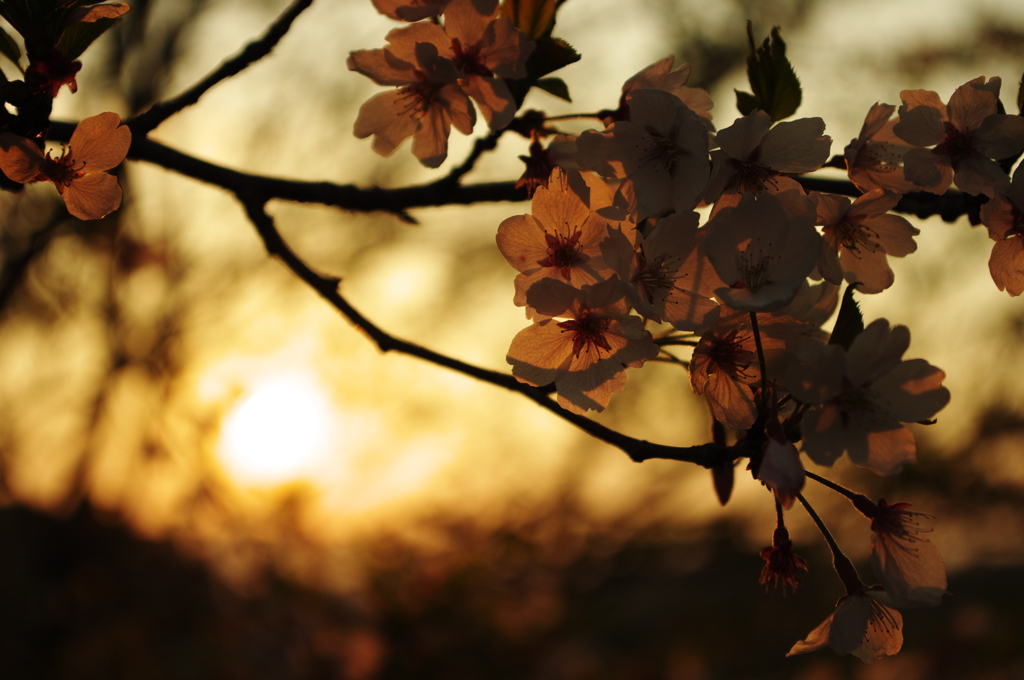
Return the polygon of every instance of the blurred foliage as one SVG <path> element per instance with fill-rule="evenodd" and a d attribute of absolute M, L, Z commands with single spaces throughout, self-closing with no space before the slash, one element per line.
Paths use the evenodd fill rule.
<path fill-rule="evenodd" d="M 807 587 L 788 599 L 764 594 L 756 582 L 761 560 L 737 542 L 739 528 L 720 523 L 696 534 L 661 525 L 638 533 L 613 525 L 598 526 L 565 500 L 490 534 L 467 521 L 438 518 L 432 529 L 444 538 L 445 550 L 430 550 L 393 537 L 378 536 L 357 546 L 365 561 L 367 586 L 357 593 L 328 592 L 267 569 L 244 594 L 228 587 L 195 560 L 183 556 L 170 544 L 149 542 L 85 504 L 63 520 L 15 507 L 0 511 L 0 609 L 0 672 L 4 677 L 91 680 L 237 678 L 241 680 L 409 678 L 512 679 L 764 679 L 1016 679 L 1024 669 L 1024 650 L 1019 646 L 1022 567 L 971 569 L 950 580 L 951 599 L 939 609 L 906 613 L 906 645 L 900 656 L 868 666 L 853 658 L 823 654 L 786 659 L 783 652 L 820 617 L 841 588 L 834 578 Z"/>

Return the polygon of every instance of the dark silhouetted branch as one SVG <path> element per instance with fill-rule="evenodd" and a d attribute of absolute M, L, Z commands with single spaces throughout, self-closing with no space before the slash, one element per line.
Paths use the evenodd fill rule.
<path fill-rule="evenodd" d="M 313 0 L 296 0 L 268 29 L 262 37 L 246 46 L 241 52 L 227 61 L 201 81 L 173 99 L 155 104 L 145 112 L 129 120 L 134 134 L 142 134 L 147 133 L 171 116 L 198 101 L 203 94 L 222 81 L 235 75 L 271 52 L 272 50 L 288 31 L 296 18 L 311 5 Z"/>

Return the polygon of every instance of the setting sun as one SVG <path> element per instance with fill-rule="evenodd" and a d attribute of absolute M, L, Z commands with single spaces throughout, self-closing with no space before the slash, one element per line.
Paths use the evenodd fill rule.
<path fill-rule="evenodd" d="M 294 374 L 277 377 L 256 385 L 233 409 L 224 421 L 219 448 L 219 458 L 230 476 L 238 482 L 257 485 L 287 482 L 310 473 L 313 465 L 327 453 L 332 431 L 332 410 L 328 397 L 311 376 Z"/>

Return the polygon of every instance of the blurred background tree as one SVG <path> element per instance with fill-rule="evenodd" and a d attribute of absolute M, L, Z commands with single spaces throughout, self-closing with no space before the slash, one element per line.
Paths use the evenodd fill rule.
<path fill-rule="evenodd" d="M 871 666 L 826 654 L 784 660 L 785 650 L 820 619 L 838 593 L 825 548 L 807 522 L 790 527 L 812 570 L 800 592 L 786 600 L 761 592 L 757 551 L 769 542 L 774 519 L 759 485 L 743 478 L 729 507 L 720 510 L 705 471 L 665 460 L 636 464 L 517 397 L 407 357 L 382 355 L 267 253 L 238 203 L 223 191 L 150 164 L 130 161 L 120 169 L 126 200 L 120 211 L 95 223 L 71 219 L 51 190 L 0 193 L 0 496 L 2 677 L 278 678 L 503 677 L 586 678 L 1014 678 L 1023 675 L 1022 624 L 1024 390 L 1019 385 L 1023 308 L 993 287 L 985 267 L 990 241 L 964 222 L 919 221 L 921 251 L 899 263 L 895 288 L 863 302 L 866 319 L 884 316 L 914 329 L 912 353 L 945 368 L 955 401 L 920 438 L 919 464 L 892 480 L 840 465 L 839 475 L 872 495 L 905 500 L 938 517 L 934 537 L 949 567 L 951 597 L 937 610 L 908 613 L 904 653 Z M 560 9 L 558 31 L 585 56 L 563 73 L 576 100 L 571 106 L 535 91 L 525 105 L 555 114 L 611 107 L 625 78 L 668 53 L 694 66 L 690 84 L 710 90 L 720 128 L 735 116 L 733 88 L 744 89 L 745 19 L 761 34 L 781 24 L 806 95 L 799 115 L 822 115 L 838 154 L 874 101 L 896 102 L 903 88 L 928 88 L 944 94 L 981 73 L 1004 76 L 1004 101 L 1023 67 L 1024 12 L 1013 3 L 861 3 L 854 9 L 832 0 L 645 3 L 642 10 L 611 2 L 573 0 Z M 376 87 L 342 67 L 350 50 L 376 47 L 392 24 L 365 2 L 314 2 L 270 55 L 154 130 L 152 138 L 197 158 L 255 174 L 392 187 L 431 181 L 469 154 L 471 139 L 453 139 L 448 163 L 433 174 L 405 153 L 383 160 L 350 134 L 357 107 Z M 277 201 L 269 206 L 287 240 L 312 266 L 343 278 L 343 291 L 378 323 L 399 336 L 498 371 L 522 316 L 509 302 L 513 274 L 493 245 L 497 223 L 524 207 L 507 203 L 414 210 L 417 227 L 393 217 Z M 84 55 L 78 93 L 55 99 L 54 120 L 77 120 L 107 109 L 128 117 L 189 87 L 261 32 L 290 4 L 279 0 L 133 0 L 122 22 Z M 678 370 L 652 365 L 597 420 L 633 436 L 682 445 L 705 442 L 709 419 Z M 527 141 L 507 134 L 468 178 L 480 182 L 513 179 Z M 830 518 L 857 560 L 867 557 L 866 528 L 836 511 Z M 275 444 L 264 451 L 244 442 L 259 423 L 258 440 Z M 262 395 L 271 415 L 245 419 Z M 820 493 L 823 514 L 839 506 Z"/>

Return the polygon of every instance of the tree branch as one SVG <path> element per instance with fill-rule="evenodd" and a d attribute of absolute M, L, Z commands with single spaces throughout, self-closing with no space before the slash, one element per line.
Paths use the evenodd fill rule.
<path fill-rule="evenodd" d="M 246 46 L 241 52 L 227 61 L 201 81 L 176 97 L 165 102 L 156 103 L 145 112 L 129 120 L 133 133 L 142 136 L 179 111 L 197 102 L 203 94 L 222 81 L 235 75 L 271 52 L 272 50 L 288 31 L 296 18 L 311 5 L 313 0 L 296 0 L 268 29 L 262 37 Z"/>
<path fill-rule="evenodd" d="M 743 440 L 730 447 L 711 443 L 688 447 L 677 447 L 658 444 L 626 436 L 583 416 L 566 411 L 550 398 L 546 390 L 521 383 L 510 375 L 472 365 L 389 335 L 357 311 L 339 292 L 340 279 L 316 273 L 286 244 L 265 208 L 266 197 L 252 191 L 235 193 L 270 254 L 280 260 L 294 273 L 343 315 L 384 352 L 394 351 L 412 356 L 521 394 L 563 419 L 575 425 L 592 436 L 624 451 L 635 462 L 658 458 L 690 462 L 709 468 L 724 461 L 732 461 L 739 457 L 747 456 L 750 442 Z"/>

